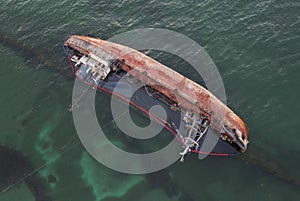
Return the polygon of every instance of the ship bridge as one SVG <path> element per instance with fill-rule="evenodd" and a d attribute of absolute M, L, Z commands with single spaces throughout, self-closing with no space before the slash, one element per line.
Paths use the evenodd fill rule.
<path fill-rule="evenodd" d="M 84 68 L 80 71 L 77 72 L 79 73 L 83 73 L 91 77 L 97 84 L 100 79 L 104 80 L 110 72 L 111 70 L 110 66 L 112 62 L 111 60 L 106 60 L 102 58 L 97 56 L 94 54 L 90 53 L 90 54 L 79 57 L 76 55 L 74 55 L 71 59 L 71 61 L 75 63 L 75 67 L 78 68 Z M 84 72 L 82 71 L 83 69 L 84 71 Z"/>

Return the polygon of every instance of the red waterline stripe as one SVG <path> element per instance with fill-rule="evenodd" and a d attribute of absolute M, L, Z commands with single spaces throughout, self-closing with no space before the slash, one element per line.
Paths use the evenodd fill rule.
<path fill-rule="evenodd" d="M 191 150 L 191 152 L 201 154 L 213 156 L 230 156 L 230 154 L 224 153 L 216 153 L 208 152 L 204 152 L 197 150 Z"/>
<path fill-rule="evenodd" d="M 109 94 L 114 95 L 126 101 L 140 110 L 151 117 L 155 120 L 161 125 L 169 131 L 183 146 L 184 144 L 184 143 L 172 129 L 161 121 L 161 120 L 156 117 L 144 108 L 142 107 L 118 93 L 114 92 L 102 87 L 86 81 L 81 79 L 80 78 L 76 76 L 77 79 L 84 83 L 88 85 L 91 85 Z M 201 154 L 215 156 L 229 156 L 229 154 L 225 153 L 218 153 L 204 152 L 197 150 L 191 150 L 191 152 Z M 72 70 L 73 72 L 73 67 Z"/>
<path fill-rule="evenodd" d="M 92 85 L 103 91 L 112 95 L 114 95 L 128 102 L 132 105 L 139 109 L 146 114 L 150 116 L 154 119 L 161 125 L 169 131 L 180 143 L 184 145 L 184 143 L 172 129 L 161 121 L 161 120 L 156 117 L 144 108 L 140 106 L 132 101 L 121 95 L 115 92 L 109 90 L 105 88 L 98 86 L 97 86 L 94 84 L 92 84 L 77 77 L 79 80 L 86 84 L 91 85 Z M 229 156 L 229 154 L 224 153 L 220 153 L 204 152 L 197 150 L 191 150 L 191 152 L 201 154 L 215 156 Z"/>

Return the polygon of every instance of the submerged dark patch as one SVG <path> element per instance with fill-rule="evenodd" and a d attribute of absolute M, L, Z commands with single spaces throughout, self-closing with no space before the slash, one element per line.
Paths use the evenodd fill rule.
<path fill-rule="evenodd" d="M 24 156 L 16 150 L 6 147 L 0 146 L 0 192 L 6 191 L 23 181 L 25 182 L 35 197 L 37 201 L 51 201 L 47 194 L 47 190 L 44 183 L 43 179 L 38 176 L 35 171 L 28 158 Z M 26 176 L 31 175 L 28 177 Z"/>

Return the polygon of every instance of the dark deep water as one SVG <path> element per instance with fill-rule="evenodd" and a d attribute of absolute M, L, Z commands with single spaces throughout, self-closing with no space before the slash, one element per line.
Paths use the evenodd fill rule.
<path fill-rule="evenodd" d="M 0 57 L 1 61 L 0 88 L 2 92 L 0 100 L 1 107 L 0 126 L 0 201 L 23 200 L 59 200 L 63 201 L 100 200 L 209 200 L 300 200 L 300 139 L 299 135 L 300 123 L 299 85 L 300 81 L 300 3 L 296 1 L 257 1 L 219 1 L 215 0 L 203 1 L 156 1 L 124 0 L 107 2 L 103 1 L 23 1 L 1 1 L 0 11 Z M 176 163 L 162 171 L 147 175 L 128 175 L 115 172 L 93 160 L 80 144 L 68 107 L 71 102 L 73 82 L 68 63 L 61 46 L 62 42 L 69 34 L 76 33 L 82 34 L 91 33 L 104 39 L 111 37 L 116 34 L 135 29 L 148 27 L 169 29 L 185 35 L 202 45 L 212 58 L 219 70 L 224 82 L 229 106 L 242 116 L 249 128 L 250 144 L 247 154 L 236 158 L 216 158 L 210 157 L 200 161 L 196 156 L 188 157 L 184 163 Z M 175 69 L 183 64 L 166 58 L 162 62 Z M 115 132 L 113 126 L 108 128 L 108 132 Z M 194 77 L 187 70 L 187 76 Z M 105 100 L 110 98 L 104 95 Z"/>

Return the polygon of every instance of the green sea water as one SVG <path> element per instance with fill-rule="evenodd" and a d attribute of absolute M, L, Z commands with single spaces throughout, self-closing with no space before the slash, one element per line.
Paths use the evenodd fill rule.
<path fill-rule="evenodd" d="M 1 147 L 10 148 L 27 159 L 31 167 L 30 171 L 19 165 L 15 171 L 10 165 L 19 164 L 0 157 L 0 170 L 12 169 L 0 175 L 0 201 L 13 200 L 93 201 L 158 200 L 198 200 L 218 201 L 223 200 L 296 200 L 300 200 L 300 117 L 299 91 L 300 77 L 300 3 L 296 1 L 271 0 L 235 1 L 219 1 L 215 0 L 195 1 L 144 1 L 138 0 L 90 1 L 86 0 L 40 1 L 11 0 L 0 2 L 0 59 L 1 63 L 0 80 L 0 143 Z M 248 125 L 250 144 L 247 153 L 239 157 L 229 158 L 210 157 L 199 161 L 196 156 L 188 156 L 184 163 L 176 163 L 162 171 L 146 175 L 128 175 L 113 171 L 95 161 L 85 150 L 78 139 L 72 117 L 68 109 L 71 102 L 73 82 L 68 62 L 62 48 L 62 43 L 67 36 L 74 33 L 82 34 L 91 33 L 104 39 L 129 30 L 148 27 L 169 29 L 190 37 L 204 47 L 215 63 L 222 77 L 226 90 L 228 105 L 242 117 Z M 193 73 L 183 68 L 184 62 L 162 55 L 162 62 L 194 79 Z M 110 133 L 117 132 L 113 124 L 105 129 Z M 136 119 L 146 121 L 142 115 L 134 114 Z M 104 101 L 109 101 L 109 96 L 102 94 Z M 109 122 L 105 116 L 99 121 Z M 98 109 L 107 110 L 100 105 Z"/>

